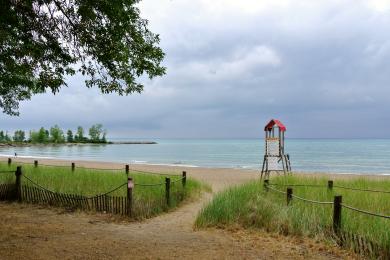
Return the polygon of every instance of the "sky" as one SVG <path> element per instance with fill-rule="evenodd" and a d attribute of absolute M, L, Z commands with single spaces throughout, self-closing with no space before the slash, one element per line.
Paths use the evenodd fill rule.
<path fill-rule="evenodd" d="M 141 79 L 145 86 L 143 93 L 124 97 L 100 94 L 99 90 L 86 88 L 82 77 L 78 75 L 68 78 L 68 88 L 64 87 L 59 94 L 42 94 L 20 104 L 20 117 L 11 117 L 0 113 L 0 128 L 11 132 L 17 129 L 37 129 L 42 126 L 49 127 L 56 124 L 65 129 L 75 129 L 79 124 L 86 128 L 95 123 L 102 123 L 107 130 L 109 137 L 152 138 L 253 138 L 264 137 L 263 127 L 272 117 L 281 120 L 287 127 L 286 138 L 390 138 L 390 17 L 390 1 L 328 0 L 285 0 L 273 1 L 251 0 L 143 0 L 139 5 L 142 17 L 149 20 L 150 29 L 161 36 L 160 45 L 167 55 L 163 64 L 168 69 L 165 76 L 151 80 Z"/>

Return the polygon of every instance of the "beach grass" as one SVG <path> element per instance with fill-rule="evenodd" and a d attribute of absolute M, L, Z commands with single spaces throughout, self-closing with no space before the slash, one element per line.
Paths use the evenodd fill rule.
<path fill-rule="evenodd" d="M 181 181 L 181 175 L 169 174 L 165 175 L 153 174 L 142 172 L 129 171 L 129 175 L 125 174 L 125 170 L 110 170 L 92 169 L 76 167 L 74 171 L 68 166 L 44 166 L 40 165 L 37 167 L 31 164 L 27 164 L 13 163 L 9 165 L 0 162 L 0 183 L 15 183 L 15 176 L 14 172 L 17 165 L 22 165 L 22 172 L 24 176 L 48 190 L 59 193 L 67 194 L 80 195 L 88 197 L 106 193 L 122 185 L 123 186 L 109 194 L 112 196 L 127 197 L 127 184 L 126 186 L 128 176 L 133 178 L 135 185 L 133 191 L 133 205 L 135 214 L 134 217 L 141 218 L 145 218 L 153 216 L 176 207 L 182 202 L 197 197 L 201 192 L 204 186 L 199 182 L 188 177 L 184 188 Z M 170 205 L 167 205 L 165 194 L 165 178 L 171 178 Z M 30 181 L 22 177 L 22 185 L 35 186 Z M 13 171 L 9 173 L 1 173 L 3 171 Z"/>
<path fill-rule="evenodd" d="M 305 202 L 294 198 L 288 207 L 286 195 L 270 190 L 266 192 L 261 181 L 255 181 L 241 186 L 231 188 L 216 195 L 214 199 L 206 207 L 202 209 L 196 220 L 195 226 L 199 228 L 206 227 L 228 227 L 234 225 L 239 225 L 245 228 L 257 228 L 282 234 L 314 237 L 326 240 L 332 240 L 332 233 L 333 205 Z M 300 176 L 280 176 L 269 179 L 271 184 L 277 184 L 282 186 L 269 186 L 285 192 L 288 185 L 298 184 L 311 185 L 318 185 L 322 187 L 300 187 L 292 186 L 294 195 L 313 200 L 333 202 L 335 195 L 342 195 L 343 203 L 356 208 L 385 215 L 390 215 L 390 194 L 348 190 L 339 188 L 327 189 L 327 183 L 328 179 L 324 178 Z M 390 248 L 390 220 L 366 215 L 342 207 L 342 230 L 362 237 L 377 244 L 382 248 Z M 348 178 L 334 180 L 334 185 L 360 189 L 390 190 L 390 179 L 374 180 L 376 179 L 360 178 Z"/>

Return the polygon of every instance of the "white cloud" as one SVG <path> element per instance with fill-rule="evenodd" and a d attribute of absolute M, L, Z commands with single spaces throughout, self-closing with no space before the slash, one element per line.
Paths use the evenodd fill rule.
<path fill-rule="evenodd" d="M 390 10 L 390 1 L 388 0 L 367 0 L 366 3 L 369 7 L 378 12 L 389 12 Z"/>

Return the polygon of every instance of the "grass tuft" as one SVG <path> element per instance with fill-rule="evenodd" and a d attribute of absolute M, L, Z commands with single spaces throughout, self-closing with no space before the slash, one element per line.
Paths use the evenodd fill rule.
<path fill-rule="evenodd" d="M 220 193 L 201 211 L 196 220 L 195 224 L 196 228 L 211 227 L 224 227 L 240 225 L 245 228 L 258 228 L 287 235 L 287 234 L 331 239 L 333 205 L 319 205 L 301 201 L 294 198 L 290 206 L 286 205 L 286 195 L 271 191 L 266 192 L 263 187 L 263 182 L 255 181 L 238 187 L 234 187 Z M 293 194 L 309 199 L 321 201 L 333 201 L 334 195 L 342 195 L 345 204 L 372 212 L 390 215 L 390 194 L 355 191 L 336 188 L 332 190 L 327 189 L 327 179 L 323 178 L 296 176 L 280 176 L 269 179 L 272 184 L 302 184 L 309 185 L 313 184 L 322 185 L 322 187 L 293 187 Z M 361 236 L 379 245 L 383 248 L 390 248 L 390 220 L 365 215 L 342 208 L 342 230 Z M 360 189 L 390 190 L 390 179 L 384 179 L 380 180 L 361 178 L 334 180 L 334 185 L 343 186 Z M 271 186 L 280 190 L 286 191 L 286 186 Z"/>
<path fill-rule="evenodd" d="M 80 195 L 89 197 L 105 193 L 114 189 L 122 184 L 127 183 L 127 176 L 124 171 L 116 170 L 102 170 L 81 168 L 77 168 L 72 172 L 71 167 L 43 166 L 34 167 L 34 165 L 27 164 L 23 164 L 22 169 L 23 175 L 47 189 L 54 192 L 67 194 Z M 179 206 L 182 202 L 197 197 L 203 189 L 203 185 L 199 182 L 187 177 L 186 187 L 184 189 L 179 175 L 162 175 L 134 172 L 130 171 L 129 175 L 136 184 L 141 184 L 135 186 L 133 192 L 133 205 L 135 218 L 147 218 Z M 1 171 L 15 170 L 18 164 L 12 164 L 9 166 L 5 163 L 0 163 L 0 183 L 15 183 L 15 173 L 1 173 Z M 171 203 L 169 207 L 166 202 L 165 191 L 165 177 L 171 178 Z M 126 185 L 108 195 L 113 196 L 127 197 L 127 185 Z M 35 186 L 26 179 L 22 177 L 22 185 Z M 155 186 L 142 186 L 142 184 L 162 184 Z"/>

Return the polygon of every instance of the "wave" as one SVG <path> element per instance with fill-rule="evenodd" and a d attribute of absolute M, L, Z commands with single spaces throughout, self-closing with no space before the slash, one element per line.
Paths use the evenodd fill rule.
<path fill-rule="evenodd" d="M 180 167 L 184 167 L 195 168 L 199 167 L 199 166 L 188 164 L 184 164 L 170 163 L 172 164 L 168 163 L 146 163 L 146 165 L 163 166 Z"/>
<path fill-rule="evenodd" d="M 15 158 L 21 158 L 30 159 L 34 158 L 41 159 L 61 159 L 56 157 L 39 156 L 35 156 L 19 155 L 15 156 L 15 154 L 0 154 L 0 157 Z"/>

